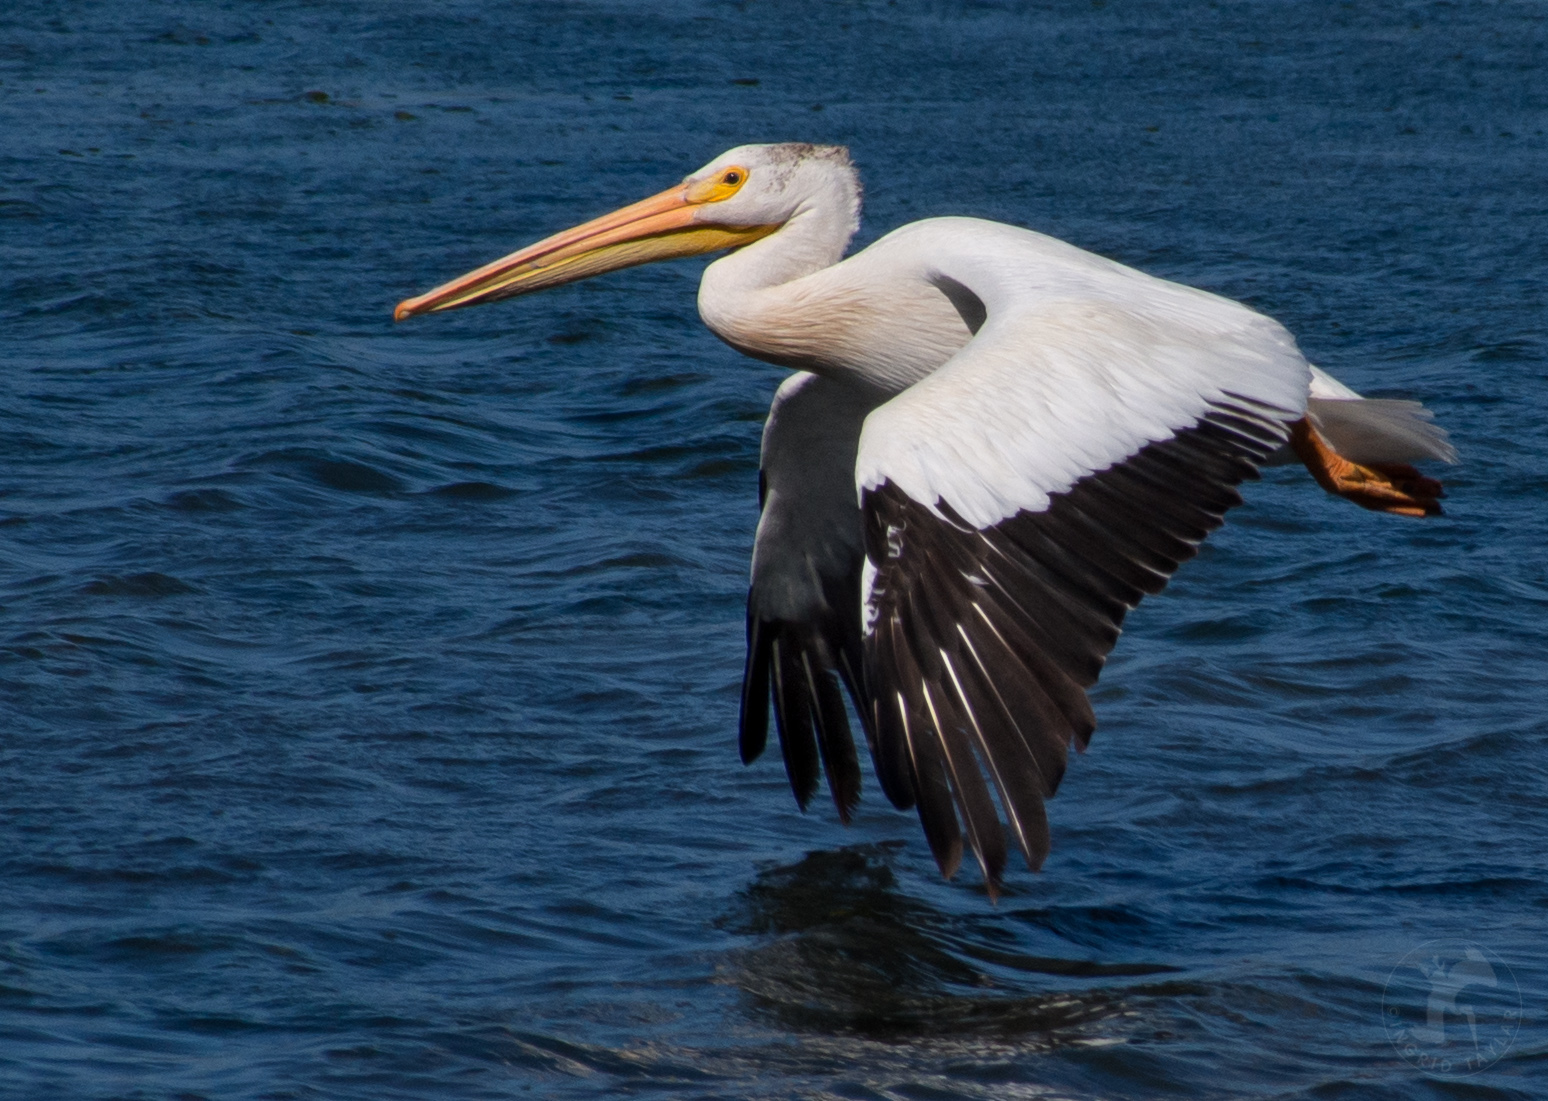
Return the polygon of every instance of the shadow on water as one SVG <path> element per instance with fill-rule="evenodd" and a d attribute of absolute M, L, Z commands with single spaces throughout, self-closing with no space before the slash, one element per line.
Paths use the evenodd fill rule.
<path fill-rule="evenodd" d="M 1128 1014 L 1123 991 L 1080 982 L 1174 971 L 1170 966 L 1146 963 L 1109 964 L 1087 960 L 1028 955 L 985 944 L 978 920 L 952 916 L 902 892 L 889 865 L 889 846 L 867 845 L 810 853 L 795 864 L 767 869 L 742 893 L 730 912 L 716 923 L 723 929 L 760 938 L 762 943 L 732 953 L 722 970 L 722 980 L 742 989 L 756 1014 L 769 1016 L 784 1027 L 902 1040 L 917 1036 L 966 1035 L 1025 1038 L 1041 1032 L 1050 1047 L 1061 1043 L 1065 1030 Z M 1038 976 L 1057 976 L 1059 981 L 1036 990 Z"/>

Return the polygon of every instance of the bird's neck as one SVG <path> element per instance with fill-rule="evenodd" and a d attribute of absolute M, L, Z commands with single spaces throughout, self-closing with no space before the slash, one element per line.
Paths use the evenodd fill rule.
<path fill-rule="evenodd" d="M 936 370 L 970 340 L 974 332 L 952 301 L 930 279 L 918 256 L 908 246 L 887 248 L 887 239 L 845 260 L 840 260 L 850 229 L 836 219 L 801 224 L 794 219 L 781 230 L 714 263 L 706 271 L 699 290 L 699 312 L 708 326 L 731 346 L 753 358 L 894 394 Z"/>
<path fill-rule="evenodd" d="M 803 205 L 776 233 L 720 258 L 706 269 L 699 288 L 698 305 L 702 319 L 713 332 L 743 353 L 783 365 L 811 368 L 802 315 L 815 303 L 812 285 L 839 262 L 858 225 L 859 195 L 853 185 Z"/>

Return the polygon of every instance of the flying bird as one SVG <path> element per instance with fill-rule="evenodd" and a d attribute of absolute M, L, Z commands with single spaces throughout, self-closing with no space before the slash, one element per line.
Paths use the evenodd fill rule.
<path fill-rule="evenodd" d="M 752 558 L 740 727 L 741 760 L 754 761 L 766 746 L 770 700 L 787 775 L 803 810 L 825 776 L 840 819 L 847 823 L 860 797 L 861 773 L 840 685 L 854 703 L 883 793 L 898 808 L 915 807 L 941 873 L 952 877 L 968 848 L 978 860 L 991 898 L 999 892 L 1010 840 L 1035 871 L 1050 851 L 1044 801 L 1057 790 L 1071 745 L 1084 750 L 1096 725 L 1088 697 L 1129 609 L 1161 588 L 1241 499 L 1237 487 L 1266 463 L 1302 461 L 1324 488 L 1368 508 L 1414 517 L 1440 514 L 1441 485 L 1407 464 L 1424 459 L 1456 460 L 1445 433 L 1418 402 L 1365 399 L 1308 363 L 1284 327 L 1243 304 L 1146 274 L 1030 230 L 967 217 L 932 218 L 905 225 L 845 259 L 860 220 L 861 184 L 845 147 L 789 143 L 738 146 L 659 194 L 529 246 L 396 306 L 396 319 L 500 300 L 649 262 L 725 250 L 702 274 L 697 308 L 708 327 L 737 351 L 796 371 L 777 390 L 762 437 L 759 519 Z"/>

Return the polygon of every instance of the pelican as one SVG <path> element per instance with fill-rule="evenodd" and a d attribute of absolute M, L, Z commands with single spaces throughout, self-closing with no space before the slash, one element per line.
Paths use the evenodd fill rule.
<path fill-rule="evenodd" d="M 881 790 L 898 809 L 915 808 L 941 874 L 952 878 L 968 848 L 977 859 L 991 900 L 1001 887 L 1010 839 L 1034 871 L 1050 852 L 1044 801 L 1058 789 L 1071 744 L 1084 751 L 1096 726 L 1088 696 L 1130 608 L 1157 591 L 1241 499 L 1237 487 L 1266 463 L 1301 460 L 1325 489 L 1368 508 L 1416 518 L 1440 514 L 1441 485 L 1409 465 L 1422 459 L 1456 460 L 1445 433 L 1418 402 L 1365 399 L 1308 363 L 1285 327 L 1237 302 L 1145 274 L 1031 230 L 960 216 L 909 223 L 845 259 L 860 220 L 861 184 L 845 147 L 785 143 L 735 147 L 663 192 L 522 249 L 396 306 L 395 319 L 487 303 L 654 261 L 725 251 L 702 275 L 697 307 L 708 328 L 739 352 L 795 371 L 777 390 L 761 440 L 759 521 L 752 556 L 738 747 L 746 764 L 765 749 L 770 699 L 787 776 L 803 811 L 825 776 L 841 821 L 848 823 L 860 797 L 861 775 L 842 690 L 847 690 L 866 737 Z"/>

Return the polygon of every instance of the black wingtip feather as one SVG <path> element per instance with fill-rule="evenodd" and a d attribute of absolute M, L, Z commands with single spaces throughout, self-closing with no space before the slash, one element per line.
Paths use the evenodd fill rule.
<path fill-rule="evenodd" d="M 818 787 L 820 771 L 818 748 L 813 726 L 811 701 L 807 688 L 800 651 L 790 632 L 781 630 L 772 645 L 772 681 L 774 709 L 785 766 L 798 806 L 804 811 Z"/>
<path fill-rule="evenodd" d="M 766 747 L 767 737 L 769 693 L 770 638 L 766 625 L 749 613 L 747 624 L 747 651 L 740 705 L 739 726 L 739 753 L 743 765 L 750 764 L 760 756 Z"/>
<path fill-rule="evenodd" d="M 926 725 L 919 689 L 923 682 L 915 657 L 906 644 L 898 618 L 894 615 L 885 626 L 890 637 L 889 649 L 893 660 L 893 681 L 897 686 L 895 701 L 897 721 L 896 733 L 907 747 L 918 814 L 932 853 L 943 876 L 950 881 L 960 868 L 963 852 L 963 839 L 953 796 L 938 746 Z"/>
<path fill-rule="evenodd" d="M 929 685 L 922 685 L 921 689 L 931 730 L 940 745 L 941 755 L 966 834 L 966 839 L 980 866 L 986 887 L 992 899 L 997 896 L 1007 861 L 1007 852 L 1003 830 L 977 757 L 964 731 L 964 721 L 949 700 L 949 693 L 940 689 L 932 691 Z"/>
<path fill-rule="evenodd" d="M 841 822 L 848 825 L 860 799 L 861 775 L 854 743 L 840 691 L 834 675 L 821 666 L 814 657 L 814 646 L 802 650 L 802 660 L 817 738 L 817 745 L 828 784 Z"/>

